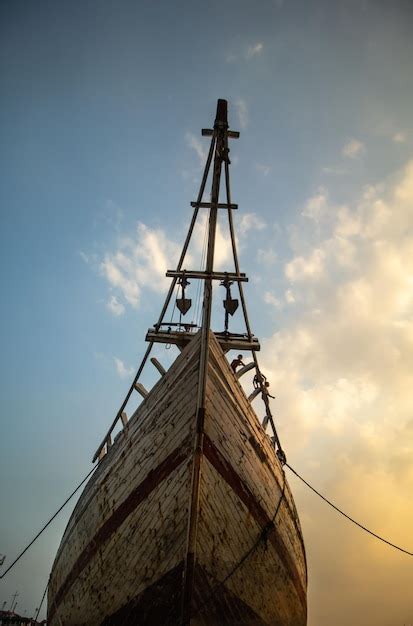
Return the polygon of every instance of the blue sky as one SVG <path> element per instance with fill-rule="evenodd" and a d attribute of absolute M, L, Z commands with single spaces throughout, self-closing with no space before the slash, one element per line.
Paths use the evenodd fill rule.
<path fill-rule="evenodd" d="M 228 98 L 231 125 L 242 137 L 231 144 L 233 201 L 239 204 L 237 219 L 242 269 L 252 278 L 246 290 L 253 327 L 263 344 L 262 360 L 277 398 L 274 407 L 291 462 L 357 516 L 400 542 L 408 543 L 413 514 L 408 505 L 413 480 L 411 432 L 411 366 L 413 353 L 411 321 L 413 172 L 412 119 L 413 5 L 409 2 L 263 0 L 228 2 L 2 2 L 0 9 L 1 104 L 0 108 L 2 331 L 1 371 L 2 395 L 0 552 L 10 560 L 90 468 L 91 457 L 118 407 L 144 349 L 144 333 L 157 317 L 164 296 L 163 265 L 175 265 L 199 182 L 205 146 L 199 130 L 212 124 L 217 98 Z M 364 624 L 411 623 L 413 607 L 404 590 L 408 580 L 406 562 L 362 538 L 319 506 L 291 480 L 302 519 L 309 558 L 309 626 L 341 625 L 365 615 Z M 0 603 L 19 590 L 19 609 L 31 612 L 40 599 L 68 512 L 1 584 Z M 383 509 L 383 489 L 394 495 L 394 514 Z M 224 265 L 227 260 L 224 229 L 219 251 Z M 341 546 L 333 566 L 328 555 Z M 383 590 L 395 586 L 392 602 Z"/>

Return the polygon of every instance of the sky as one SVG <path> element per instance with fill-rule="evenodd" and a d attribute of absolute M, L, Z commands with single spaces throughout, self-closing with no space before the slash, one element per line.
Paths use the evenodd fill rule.
<path fill-rule="evenodd" d="M 296 0 L 146 1 L 25 2 L 3 0 L 0 5 L 1 314 L 0 552 L 9 564 L 91 468 L 91 459 L 124 396 L 145 349 L 144 333 L 157 320 L 168 285 L 163 273 L 176 265 L 198 188 L 208 144 L 199 131 L 213 123 L 217 98 L 228 98 L 230 126 L 242 135 L 231 143 L 232 196 L 240 208 L 235 217 L 242 270 L 251 278 L 245 289 L 253 331 L 261 339 L 260 363 L 275 396 L 272 406 L 289 464 L 345 511 L 377 533 L 412 552 L 413 426 L 413 125 L 411 111 L 413 92 L 413 3 L 399 0 Z M 376 541 L 333 512 L 290 474 L 289 479 L 300 515 L 308 557 L 308 626 L 380 626 L 413 624 L 412 558 Z M 70 511 L 69 507 L 0 584 L 0 607 L 19 591 L 17 610 L 30 616 L 38 606 Z M 225 223 L 221 223 L 217 248 L 217 268 L 231 265 Z M 197 262 L 205 227 L 200 222 L 189 262 Z M 173 354 L 158 348 L 159 359 L 168 365 Z"/>

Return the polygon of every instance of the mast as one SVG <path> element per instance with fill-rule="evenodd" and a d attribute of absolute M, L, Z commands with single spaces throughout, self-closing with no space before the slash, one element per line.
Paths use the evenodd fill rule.
<path fill-rule="evenodd" d="M 227 100 L 218 100 L 216 117 L 214 125 L 215 149 L 208 231 L 208 240 L 204 287 L 203 310 L 201 332 L 201 345 L 199 371 L 196 419 L 196 431 L 193 458 L 190 510 L 188 528 L 187 547 L 184 572 L 181 614 L 181 626 L 190 624 L 191 614 L 196 552 L 197 535 L 199 512 L 200 478 L 202 469 L 206 389 L 209 354 L 209 343 L 211 320 L 212 296 L 212 281 L 219 195 L 222 166 L 224 160 L 228 159 L 227 138 L 228 125 L 227 118 Z"/>
<path fill-rule="evenodd" d="M 207 253 L 205 272 L 206 276 L 204 283 L 204 290 L 202 320 L 201 333 L 202 331 L 200 374 L 198 390 L 198 407 L 205 407 L 205 390 L 208 362 L 209 340 L 209 333 L 211 326 L 212 292 L 212 280 L 214 259 L 217 219 L 222 164 L 228 157 L 227 141 L 226 134 L 228 130 L 227 111 L 227 101 L 220 99 L 217 104 L 217 111 L 214 126 L 214 133 L 216 141 L 214 158 L 209 219 Z"/>

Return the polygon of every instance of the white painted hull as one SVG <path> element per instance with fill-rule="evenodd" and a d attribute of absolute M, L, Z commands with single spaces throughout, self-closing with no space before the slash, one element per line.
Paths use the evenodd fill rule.
<path fill-rule="evenodd" d="M 124 624 L 180 624 L 184 564 L 187 556 L 187 538 L 192 487 L 191 481 L 194 452 L 200 337 L 198 333 L 144 401 L 102 461 L 83 492 L 69 522 L 53 566 L 48 595 L 48 623 L 52 626 L 84 626 Z M 202 626 L 236 625 L 306 626 L 306 566 L 303 540 L 292 496 L 275 452 L 215 338 L 211 333 L 206 396 L 203 444 L 200 473 L 199 512 L 190 624 Z M 273 528 L 270 524 L 282 496 Z"/>

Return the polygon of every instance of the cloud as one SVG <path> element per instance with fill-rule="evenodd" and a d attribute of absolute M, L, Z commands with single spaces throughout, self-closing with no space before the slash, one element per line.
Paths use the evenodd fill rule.
<path fill-rule="evenodd" d="M 79 255 L 86 264 L 89 264 L 90 260 L 89 254 L 88 256 L 85 252 L 84 252 L 80 250 L 78 252 Z"/>
<path fill-rule="evenodd" d="M 285 276 L 292 282 L 294 282 L 312 279 L 318 280 L 323 275 L 325 267 L 326 253 L 322 248 L 318 248 L 311 251 L 311 253 L 306 256 L 297 256 L 285 265 Z"/>
<path fill-rule="evenodd" d="M 245 213 L 241 218 L 238 224 L 238 228 L 237 229 L 240 237 L 245 237 L 249 231 L 254 230 L 260 230 L 264 229 L 266 225 L 264 221 L 255 213 Z"/>
<path fill-rule="evenodd" d="M 405 143 L 407 139 L 406 134 L 403 132 L 396 132 L 392 137 L 393 142 L 398 143 Z"/>
<path fill-rule="evenodd" d="M 287 289 L 285 292 L 284 296 L 286 301 L 288 304 L 292 304 L 295 303 L 296 299 L 294 293 L 291 289 Z"/>
<path fill-rule="evenodd" d="M 263 42 L 258 42 L 254 44 L 248 45 L 246 49 L 239 51 L 235 53 L 232 51 L 227 52 L 225 58 L 225 62 L 231 64 L 239 61 L 245 59 L 248 61 L 255 57 L 259 56 L 262 52 L 264 48 Z M 280 0 L 276 1 L 276 5 L 281 8 L 283 1 Z M 279 3 L 281 1 L 281 5 Z"/>
<path fill-rule="evenodd" d="M 116 316 L 123 315 L 126 306 L 120 301 L 118 294 L 122 296 L 125 302 L 135 308 L 140 306 L 143 292 L 165 293 L 170 283 L 170 279 L 165 276 L 166 270 L 175 268 L 183 245 L 173 240 L 161 229 L 153 229 L 142 223 L 138 223 L 134 237 L 120 238 L 116 251 L 106 253 L 100 264 L 100 272 L 107 281 L 111 291 L 115 290 L 116 294 L 111 294 L 106 304 L 109 311 Z M 198 219 L 195 225 L 191 243 L 183 264 L 185 269 L 198 269 L 205 264 L 205 257 L 201 258 L 205 246 L 208 229 L 207 213 L 205 211 Z M 229 231 L 218 222 L 216 230 L 214 261 L 214 269 L 227 269 L 232 259 L 232 250 Z M 243 235 L 252 228 L 263 228 L 262 223 L 258 217 L 253 221 L 253 214 L 247 214 L 243 222 L 242 229 Z"/>
<path fill-rule="evenodd" d="M 270 248 L 266 249 L 257 249 L 257 260 L 260 266 L 269 266 L 274 265 L 277 260 L 277 255 L 274 249 Z"/>
<path fill-rule="evenodd" d="M 208 227 L 208 220 L 207 213 L 206 213 L 198 219 L 194 229 L 193 240 L 190 249 L 189 256 L 186 257 L 184 265 L 187 267 L 192 264 L 196 268 L 204 267 L 205 260 L 201 263 L 201 253 L 204 248 L 205 250 Z M 232 247 L 229 232 L 227 228 L 223 229 L 218 221 L 216 229 L 214 256 L 214 269 L 225 269 L 232 258 Z"/>
<path fill-rule="evenodd" d="M 365 146 L 360 140 L 352 138 L 348 140 L 345 144 L 342 149 L 342 155 L 347 158 L 353 159 L 361 157 L 365 152 Z"/>
<path fill-rule="evenodd" d="M 246 53 L 246 59 L 250 59 L 261 54 L 263 50 L 263 43 L 259 42 L 256 43 L 256 44 L 248 46 Z"/>
<path fill-rule="evenodd" d="M 319 222 L 300 219 L 307 235 L 301 242 L 294 241 L 294 252 L 285 264 L 285 276 L 295 286 L 286 299 L 299 302 L 299 306 L 289 307 L 283 315 L 284 325 L 267 341 L 262 341 L 261 363 L 276 399 L 279 433 L 290 463 L 312 483 L 362 523 L 408 549 L 412 549 L 411 531 L 413 516 L 410 494 L 413 488 L 413 289 L 413 160 L 391 182 L 364 189 L 356 201 L 344 207 L 334 203 L 332 191 L 325 190 L 329 210 L 319 214 Z M 311 597 L 313 623 L 324 622 L 322 612 L 328 613 L 337 626 L 343 626 L 350 621 L 368 626 L 406 619 L 412 603 L 405 593 L 410 583 L 410 567 L 403 557 L 345 523 L 292 478 L 290 478 L 300 512 L 311 570 Z M 390 581 L 398 581 L 389 604 L 387 596 Z"/>
<path fill-rule="evenodd" d="M 249 116 L 248 115 L 248 110 L 246 102 L 242 99 L 239 99 L 235 102 L 235 106 L 238 118 L 239 124 L 241 128 L 241 129 L 245 129 L 247 127 L 248 123 Z"/>
<path fill-rule="evenodd" d="M 160 229 L 152 229 L 139 222 L 134 237 L 121 238 L 118 248 L 115 252 L 106 254 L 100 266 L 101 272 L 108 282 L 111 288 L 118 289 L 126 301 L 135 308 L 139 306 L 141 294 L 143 288 L 159 293 L 164 291 L 169 283 L 165 275 L 166 270 L 175 263 L 180 251 L 180 246 L 168 238 L 165 232 Z M 117 299 L 114 307 L 119 311 L 119 303 Z"/>
<path fill-rule="evenodd" d="M 134 368 L 132 367 L 127 367 L 122 360 L 116 357 L 114 357 L 114 359 L 116 370 L 119 376 L 119 377 L 123 379 L 132 377 L 134 373 Z"/>
<path fill-rule="evenodd" d="M 124 314 L 125 310 L 125 309 L 124 305 L 120 302 L 116 296 L 111 296 L 106 305 L 109 311 L 116 317 L 118 317 Z"/>
<path fill-rule="evenodd" d="M 272 306 L 277 309 L 280 309 L 282 306 L 282 301 L 278 298 L 271 292 L 268 291 L 264 292 L 264 301 Z"/>
<path fill-rule="evenodd" d="M 238 59 L 237 55 L 236 55 L 232 53 L 228 53 L 225 58 L 226 63 L 233 63 L 237 61 Z"/>
<path fill-rule="evenodd" d="M 327 191 L 324 187 L 320 187 L 317 194 L 309 199 L 306 203 L 302 212 L 302 215 L 318 223 L 322 217 L 325 213 L 327 209 L 327 204 L 328 196 Z"/>
<path fill-rule="evenodd" d="M 256 170 L 260 172 L 265 176 L 267 176 L 271 170 L 271 166 L 259 163 L 258 162 L 255 166 Z"/>
<path fill-rule="evenodd" d="M 207 150 L 204 143 L 197 137 L 193 134 L 188 131 L 185 135 L 185 140 L 188 146 L 189 147 L 194 150 L 199 160 L 200 167 L 204 166 L 207 158 Z"/>
<path fill-rule="evenodd" d="M 323 173 L 330 175 L 334 175 L 341 176 L 347 174 L 347 170 L 343 168 L 331 166 L 326 166 L 322 168 Z"/>

